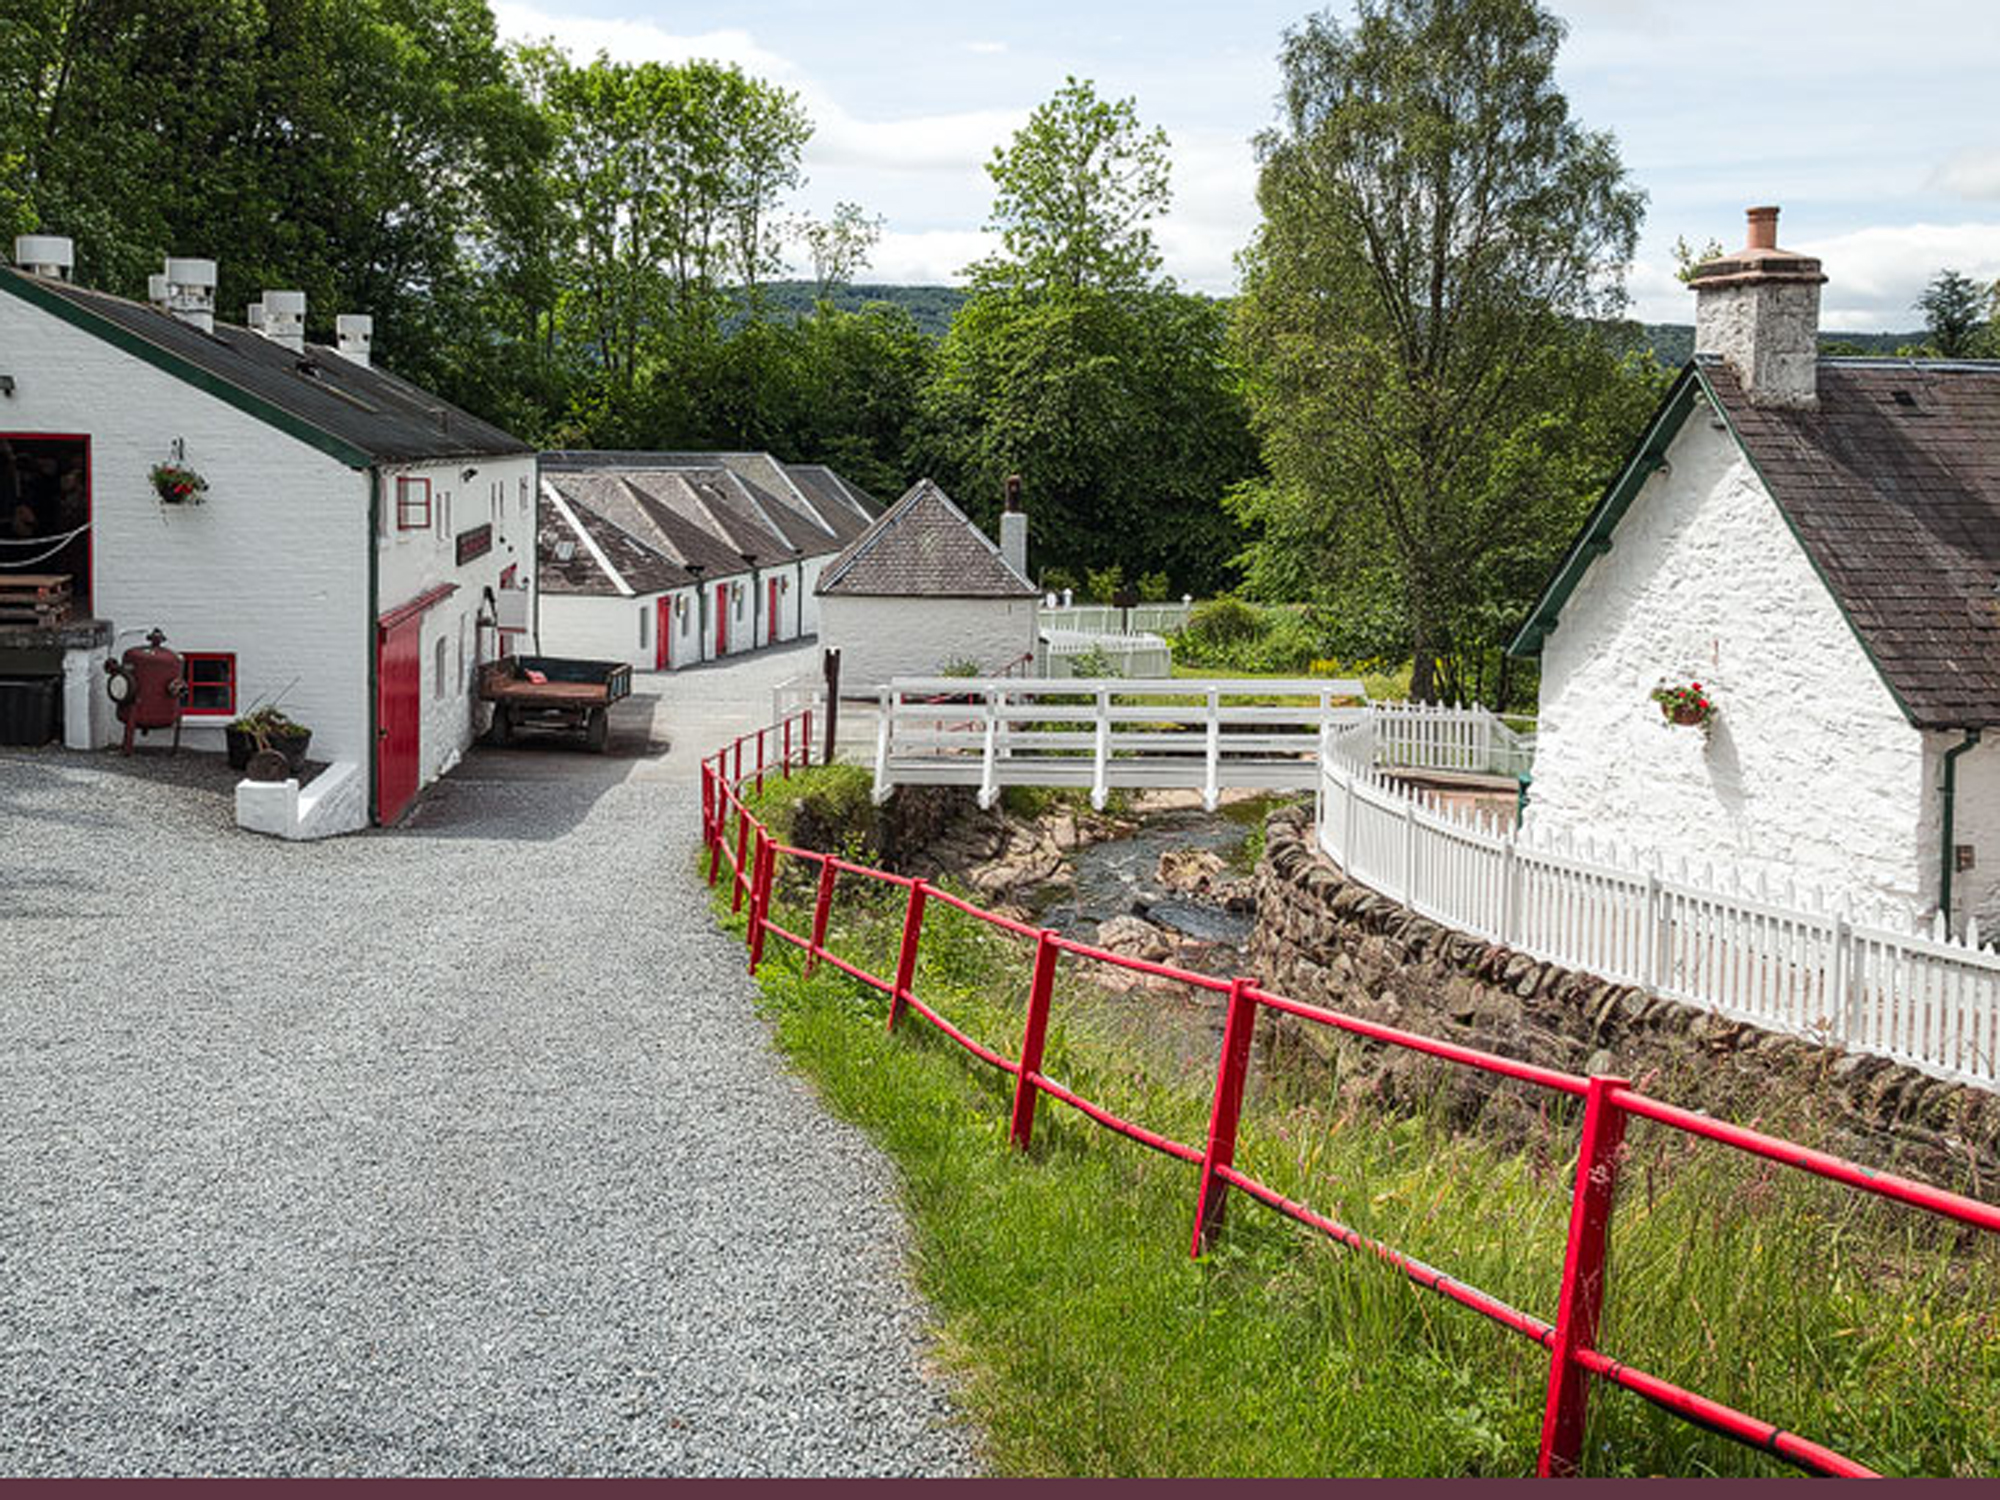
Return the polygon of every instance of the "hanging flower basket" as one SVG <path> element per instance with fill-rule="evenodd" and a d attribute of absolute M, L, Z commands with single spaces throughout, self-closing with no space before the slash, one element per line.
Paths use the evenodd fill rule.
<path fill-rule="evenodd" d="M 201 504 L 207 488 L 207 482 L 198 472 L 183 466 L 171 464 L 157 464 L 150 471 L 151 481 L 161 501 L 168 504 Z"/>
<path fill-rule="evenodd" d="M 1670 724 L 1708 728 L 1715 715 L 1715 706 L 1699 682 L 1684 684 L 1667 684 L 1655 688 L 1649 696 L 1660 705 L 1664 717 Z"/>

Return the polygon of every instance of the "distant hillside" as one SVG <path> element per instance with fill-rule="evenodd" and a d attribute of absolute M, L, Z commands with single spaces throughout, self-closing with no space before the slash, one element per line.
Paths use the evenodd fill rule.
<path fill-rule="evenodd" d="M 855 311 L 870 303 L 885 302 L 904 308 L 924 333 L 941 336 L 968 295 L 965 288 L 934 285 L 863 284 L 836 288 L 828 298 L 839 310 Z M 1922 331 L 1899 333 L 1846 333 L 1825 330 L 1820 338 L 1824 352 L 1892 355 L 1904 347 L 1922 344 L 1927 336 Z M 1661 364 L 1677 368 L 1692 356 L 1694 332 L 1692 324 L 1640 324 L 1642 345 L 1649 345 Z M 814 284 L 808 281 L 784 281 L 767 284 L 765 291 L 772 307 L 795 318 L 810 313 L 814 302 Z"/>
<path fill-rule="evenodd" d="M 869 303 L 886 302 L 906 309 L 920 330 L 930 335 L 942 335 L 967 294 L 963 288 L 931 285 L 860 285 L 836 287 L 827 300 L 842 311 L 857 311 Z M 784 281 L 767 284 L 764 289 L 771 304 L 780 311 L 797 318 L 810 312 L 814 303 L 814 283 L 807 281 Z"/>

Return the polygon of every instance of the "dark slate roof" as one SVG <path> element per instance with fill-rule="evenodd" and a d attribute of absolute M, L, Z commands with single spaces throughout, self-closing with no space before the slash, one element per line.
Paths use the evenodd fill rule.
<path fill-rule="evenodd" d="M 880 513 L 882 508 L 862 491 L 825 466 L 783 464 L 768 453 L 619 450 L 557 450 L 542 454 L 543 469 L 567 472 L 620 471 L 632 474 L 662 471 L 693 471 L 730 474 L 749 492 L 746 497 L 765 522 L 787 536 L 807 556 L 823 555 L 829 549 L 805 543 L 804 535 L 794 535 L 793 521 L 801 522 L 842 548 L 859 536 Z M 783 516 L 773 511 L 773 505 L 784 508 Z"/>
<path fill-rule="evenodd" d="M 814 510 L 835 532 L 843 546 L 857 537 L 883 513 L 883 507 L 870 496 L 826 466 L 790 464 L 783 467 L 795 487 L 809 499 Z"/>
<path fill-rule="evenodd" d="M 220 322 L 208 334 L 148 304 L 0 267 L 0 287 L 213 394 L 357 467 L 371 463 L 531 453 L 532 446 L 380 368 L 364 368 L 324 346 L 309 345 L 299 354 L 248 330 Z"/>
<path fill-rule="evenodd" d="M 555 505 L 542 505 L 538 512 L 538 583 L 542 593 L 618 597 L 622 594 L 613 579 L 601 568 L 583 540 Z M 651 595 L 692 584 L 692 576 L 659 553 L 574 498 L 564 494 L 563 500 L 580 528 L 638 595 Z M 571 554 L 566 560 L 560 554 L 560 543 L 572 543 Z"/>
<path fill-rule="evenodd" d="M 955 598 L 1038 597 L 1038 590 L 1005 562 L 997 548 L 931 480 L 923 479 L 912 488 L 823 571 L 816 589 L 817 594 Z"/>
<path fill-rule="evenodd" d="M 1757 470 L 1882 675 L 1915 725 L 1932 728 L 2000 725 L 2000 363 L 1828 359 L 1820 361 L 1817 409 L 1797 410 L 1751 405 L 1730 367 L 1704 357 L 1699 368 Z"/>
<path fill-rule="evenodd" d="M 582 504 L 684 570 L 701 569 L 703 578 L 712 579 L 748 573 L 749 567 L 738 552 L 703 527 L 685 519 L 633 482 L 634 476 L 621 473 L 544 473 L 543 481 L 570 502 Z"/>

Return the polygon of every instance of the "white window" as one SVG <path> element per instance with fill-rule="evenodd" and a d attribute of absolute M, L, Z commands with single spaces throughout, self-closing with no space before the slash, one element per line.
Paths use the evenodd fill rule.
<path fill-rule="evenodd" d="M 441 701 L 445 696 L 447 675 L 447 639 L 441 634 L 436 641 L 434 649 L 435 667 L 435 681 L 434 696 Z"/>

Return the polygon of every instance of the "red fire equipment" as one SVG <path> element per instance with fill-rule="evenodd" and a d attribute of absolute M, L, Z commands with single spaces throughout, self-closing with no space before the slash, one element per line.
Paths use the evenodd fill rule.
<path fill-rule="evenodd" d="M 124 729 L 122 753 L 132 754 L 134 729 L 148 731 L 170 727 L 173 731 L 173 749 L 177 751 L 187 690 L 182 656 L 164 647 L 165 634 L 155 627 L 147 636 L 145 645 L 128 648 L 119 660 L 106 662 L 107 689 Z"/>

